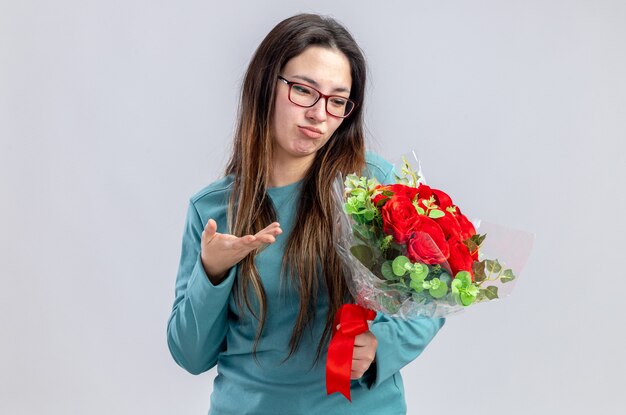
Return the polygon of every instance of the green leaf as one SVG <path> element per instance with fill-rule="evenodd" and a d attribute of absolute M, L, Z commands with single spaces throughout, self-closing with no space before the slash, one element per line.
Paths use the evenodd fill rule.
<path fill-rule="evenodd" d="M 444 272 L 442 272 L 438 277 L 441 282 L 447 284 L 445 285 L 449 285 L 450 284 L 452 279 L 450 275 L 448 273 Z"/>
<path fill-rule="evenodd" d="M 428 267 L 425 265 L 420 263 L 416 263 L 412 265 L 412 269 L 410 271 L 410 275 L 411 279 L 419 279 L 424 280 L 427 275 L 428 275 L 429 271 Z"/>
<path fill-rule="evenodd" d="M 498 298 L 498 287 L 494 286 L 489 286 L 482 290 L 481 290 L 488 299 L 491 300 Z"/>
<path fill-rule="evenodd" d="M 503 274 L 500 278 L 500 280 L 504 283 L 509 282 L 515 279 L 515 276 L 512 270 L 510 269 L 506 269 L 503 273 Z"/>
<path fill-rule="evenodd" d="M 476 297 L 469 294 L 465 292 L 461 292 L 463 293 L 460 293 L 460 300 L 462 305 L 464 306 L 468 306 L 472 304 L 475 301 Z"/>
<path fill-rule="evenodd" d="M 485 280 L 486 276 L 485 271 L 485 261 L 482 261 L 478 262 L 474 262 L 472 265 L 472 269 L 474 273 L 475 281 L 475 282 L 479 283 Z"/>
<path fill-rule="evenodd" d="M 467 247 L 470 253 L 474 253 L 474 252 L 478 251 L 479 247 L 471 238 L 469 238 L 463 242 Z"/>
<path fill-rule="evenodd" d="M 470 239 L 479 246 L 482 245 L 483 242 L 487 235 L 487 234 L 480 235 L 478 234 L 474 234 Z"/>
<path fill-rule="evenodd" d="M 363 245 L 358 245 L 351 247 L 351 253 L 365 266 L 370 269 L 374 264 L 374 256 L 372 251 L 370 247 Z"/>
<path fill-rule="evenodd" d="M 492 273 L 499 273 L 502 269 L 501 265 L 500 264 L 497 259 L 495 260 L 485 260 L 485 267 L 487 272 Z"/>
<path fill-rule="evenodd" d="M 422 292 L 424 290 L 424 286 L 423 285 L 424 281 L 422 280 L 415 279 L 411 279 L 411 281 L 409 285 L 411 289 L 418 293 Z"/>
<path fill-rule="evenodd" d="M 471 283 L 471 276 L 469 272 L 465 271 L 459 271 L 456 275 L 454 281 L 455 281 L 459 284 L 464 287 L 468 287 Z"/>
<path fill-rule="evenodd" d="M 456 303 L 465 306 L 469 306 L 474 302 L 480 290 L 472 283 L 470 274 L 466 271 L 459 271 L 451 284 L 451 290 Z"/>
<path fill-rule="evenodd" d="M 409 274 L 410 278 L 410 287 L 416 292 L 421 292 L 425 288 L 424 283 L 425 284 L 424 280 L 428 274 L 428 267 L 422 264 L 414 264 L 412 269 Z"/>
<path fill-rule="evenodd" d="M 430 281 L 431 282 L 431 286 L 429 290 L 429 294 L 434 298 L 438 299 L 442 298 L 447 294 L 448 290 L 448 288 L 446 284 L 441 281 L 437 278 L 435 278 Z"/>
<path fill-rule="evenodd" d="M 381 268 L 381 272 L 382 276 L 388 280 L 397 280 L 398 278 L 394 273 L 392 269 L 391 261 L 386 261 L 382 264 Z"/>
<path fill-rule="evenodd" d="M 389 235 L 386 236 L 380 240 L 380 247 L 381 251 L 383 254 L 388 250 L 393 239 L 393 236 Z"/>
<path fill-rule="evenodd" d="M 443 211 L 436 209 L 434 209 L 430 211 L 428 217 L 434 219 L 440 218 L 446 215 L 445 214 Z"/>
<path fill-rule="evenodd" d="M 407 265 L 408 266 L 410 266 L 410 261 L 407 257 L 403 256 L 398 256 L 393 260 L 392 267 L 393 273 L 398 276 L 402 276 L 406 274 L 408 269 Z"/>

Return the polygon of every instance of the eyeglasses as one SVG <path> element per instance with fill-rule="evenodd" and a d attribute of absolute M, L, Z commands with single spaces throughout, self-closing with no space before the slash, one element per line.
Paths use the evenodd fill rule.
<path fill-rule="evenodd" d="M 327 113 L 333 116 L 341 118 L 345 118 L 349 116 L 357 105 L 356 102 L 345 97 L 334 95 L 326 95 L 314 88 L 308 85 L 289 81 L 278 75 L 278 79 L 289 86 L 288 99 L 293 103 L 299 106 L 308 108 L 314 106 L 323 97 L 326 101 L 326 108 Z"/>

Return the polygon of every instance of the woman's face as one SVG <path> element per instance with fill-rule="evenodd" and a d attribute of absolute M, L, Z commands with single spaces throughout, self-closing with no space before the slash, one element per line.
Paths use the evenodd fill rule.
<path fill-rule="evenodd" d="M 296 161 L 308 165 L 313 161 L 316 153 L 328 140 L 339 126 L 344 119 L 330 115 L 326 111 L 326 98 L 321 98 L 314 106 L 307 108 L 301 107 L 293 103 L 288 99 L 289 85 L 277 79 L 277 87 L 272 128 L 274 143 L 274 163 L 282 163 Z M 301 53 L 287 62 L 280 75 L 290 82 L 296 82 L 308 85 L 327 95 L 337 95 L 348 98 L 352 83 L 350 63 L 346 56 L 338 50 L 319 46 L 310 46 Z"/>

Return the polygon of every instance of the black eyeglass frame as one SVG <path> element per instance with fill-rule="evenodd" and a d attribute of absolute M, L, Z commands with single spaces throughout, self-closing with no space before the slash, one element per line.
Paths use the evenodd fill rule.
<path fill-rule="evenodd" d="M 342 96 L 336 95 L 328 95 L 324 94 L 320 91 L 310 85 L 298 82 L 289 81 L 283 77 L 279 75 L 278 79 L 283 82 L 289 86 L 288 97 L 289 101 L 296 105 L 301 107 L 308 108 L 313 107 L 321 98 L 325 98 L 325 111 L 331 116 L 339 118 L 346 118 L 352 114 L 358 103 L 351 99 Z M 305 105 L 299 104 L 293 101 L 291 97 L 292 85 L 301 85 L 305 87 L 313 90 L 319 94 L 318 98 L 310 105 Z M 328 111 L 328 107 L 329 98 L 334 98 L 332 97 L 340 98 L 347 101 L 352 103 L 352 107 L 348 113 L 342 116 L 337 115 L 333 114 Z"/>

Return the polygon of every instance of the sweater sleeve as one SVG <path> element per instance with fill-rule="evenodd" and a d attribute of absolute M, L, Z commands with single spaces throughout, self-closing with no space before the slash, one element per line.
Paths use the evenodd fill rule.
<path fill-rule="evenodd" d="M 230 269 L 225 279 L 219 285 L 213 285 L 206 275 L 200 259 L 200 241 L 204 226 L 194 203 L 190 201 L 183 237 L 181 258 L 175 286 L 175 300 L 167 327 L 167 337 L 169 350 L 176 363 L 192 374 L 200 374 L 215 366 L 220 351 L 224 350 L 226 344 L 228 303 L 236 272 L 236 266 Z"/>
<path fill-rule="evenodd" d="M 376 336 L 378 343 L 375 361 L 360 380 L 361 384 L 370 387 L 374 387 L 393 375 L 420 355 L 444 324 L 446 319 L 440 318 L 436 319 L 424 317 L 407 320 L 387 316 L 382 313 L 378 313 L 369 330 Z M 369 153 L 368 158 L 369 173 L 378 178 L 379 182 L 385 184 L 394 183 L 395 173 L 394 167 L 379 156 Z"/>
<path fill-rule="evenodd" d="M 374 366 L 366 382 L 370 387 L 374 387 L 390 377 L 419 356 L 434 337 L 445 322 L 444 318 L 434 319 L 425 317 L 409 320 L 404 320 L 387 316 L 379 312 L 376 318 L 372 324 L 370 330 L 377 338 L 378 344 Z"/>

